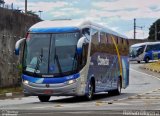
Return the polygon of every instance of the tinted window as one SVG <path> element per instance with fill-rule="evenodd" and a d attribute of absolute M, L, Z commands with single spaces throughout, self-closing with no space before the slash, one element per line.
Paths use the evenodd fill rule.
<path fill-rule="evenodd" d="M 155 50 L 160 50 L 160 44 L 156 44 L 155 46 Z"/>
<path fill-rule="evenodd" d="M 147 45 L 146 52 L 148 52 L 154 50 L 160 50 L 159 44 L 155 44 L 157 45 Z"/>
<path fill-rule="evenodd" d="M 92 33 L 91 34 L 92 38 L 91 43 L 91 55 L 92 55 L 97 52 L 99 48 L 98 49 L 99 45 L 98 35 L 98 31 L 93 29 L 92 28 Z"/>

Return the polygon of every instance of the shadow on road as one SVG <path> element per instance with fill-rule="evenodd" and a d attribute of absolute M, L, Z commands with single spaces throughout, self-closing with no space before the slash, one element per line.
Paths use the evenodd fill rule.
<path fill-rule="evenodd" d="M 69 98 L 64 98 L 56 100 L 52 100 L 49 102 L 60 103 L 74 103 L 87 102 L 91 102 L 89 101 L 87 101 L 85 97 L 67 97 Z M 110 100 L 114 100 L 116 96 L 116 100 L 117 99 L 121 97 L 123 97 L 127 95 L 128 97 L 128 93 L 123 93 L 120 95 L 112 95 L 105 93 L 101 94 L 95 94 L 93 100 L 92 101 L 103 100 L 101 99 Z M 113 96 L 113 99 L 108 99 L 111 98 L 112 98 Z"/>
<path fill-rule="evenodd" d="M 139 63 L 136 62 L 138 61 L 130 61 L 130 64 L 144 64 L 155 63 L 157 61 L 155 60 L 156 61 L 153 60 L 151 61 L 150 61 L 147 63 L 144 62 L 146 61 L 142 61 Z"/>

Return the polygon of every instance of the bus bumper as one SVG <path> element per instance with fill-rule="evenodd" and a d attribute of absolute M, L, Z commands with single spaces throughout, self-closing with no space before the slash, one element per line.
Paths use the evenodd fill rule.
<path fill-rule="evenodd" d="M 36 96 L 45 95 L 49 96 L 47 95 L 52 96 L 81 96 L 85 95 L 85 92 L 81 91 L 80 91 L 79 87 L 79 83 L 77 80 L 77 82 L 70 84 L 61 83 L 59 84 L 40 84 L 32 83 L 24 84 L 23 82 L 23 87 L 24 91 L 23 91 L 25 96 Z"/>

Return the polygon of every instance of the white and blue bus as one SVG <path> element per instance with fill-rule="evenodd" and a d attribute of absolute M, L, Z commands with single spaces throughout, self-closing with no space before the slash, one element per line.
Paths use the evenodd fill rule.
<path fill-rule="evenodd" d="M 145 43 L 140 43 L 132 45 L 130 48 L 130 61 L 137 61 L 139 64 L 141 61 L 145 61 L 147 63 L 151 60 L 156 60 L 160 59 L 160 42 L 143 42 Z"/>
<path fill-rule="evenodd" d="M 28 32 L 26 38 L 21 39 L 16 43 L 15 47 L 15 52 L 18 56 L 19 52 L 20 44 L 24 42 L 24 46 L 22 63 L 23 71 L 22 78 L 22 82 L 24 90 L 24 94 L 28 96 L 37 96 L 41 102 L 47 102 L 51 96 L 85 96 L 88 100 L 92 99 L 94 94 L 101 92 L 106 92 L 114 94 L 121 94 L 121 88 L 126 88 L 129 84 L 129 44 L 128 39 L 124 36 L 112 31 L 105 27 L 96 23 L 89 21 L 59 20 L 61 21 L 43 21 L 36 24 L 31 27 Z"/>

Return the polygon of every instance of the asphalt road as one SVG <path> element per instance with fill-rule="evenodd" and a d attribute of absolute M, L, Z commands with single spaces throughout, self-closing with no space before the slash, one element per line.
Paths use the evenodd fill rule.
<path fill-rule="evenodd" d="M 95 95 L 94 100 L 90 101 L 84 101 L 86 100 L 82 97 L 52 97 L 50 101 L 45 103 L 40 103 L 37 97 L 23 97 L 11 99 L 0 100 L 0 110 L 2 115 L 5 114 L 26 115 L 27 116 L 34 115 L 32 116 L 39 115 L 52 115 L 56 116 L 65 115 L 71 115 L 69 116 L 75 115 L 79 116 L 80 115 L 85 115 L 89 116 L 94 114 L 95 115 L 118 115 L 116 116 L 123 115 L 127 115 L 127 113 L 146 113 L 151 114 L 156 113 L 156 115 L 160 115 L 160 74 L 144 70 L 140 68 L 144 64 L 139 64 L 132 62 L 130 65 L 130 83 L 129 87 L 123 90 L 122 89 L 122 94 L 118 96 L 111 96 L 106 93 L 100 94 Z"/>

